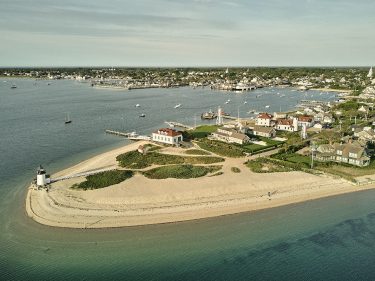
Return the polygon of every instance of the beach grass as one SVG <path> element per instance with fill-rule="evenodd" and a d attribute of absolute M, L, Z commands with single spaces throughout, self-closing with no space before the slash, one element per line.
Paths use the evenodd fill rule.
<path fill-rule="evenodd" d="M 244 150 L 240 146 L 233 144 L 224 143 L 224 142 L 210 140 L 206 139 L 203 139 L 197 142 L 197 143 L 199 147 L 203 149 L 219 155 L 221 156 L 230 157 L 240 157 L 244 156 Z"/>
<path fill-rule="evenodd" d="M 207 156 L 194 157 L 186 156 L 175 155 L 156 153 L 158 152 L 150 152 L 146 154 L 142 154 L 137 151 L 132 151 L 119 155 L 116 158 L 120 166 L 125 168 L 136 169 L 141 169 L 146 168 L 152 165 L 160 165 L 183 164 L 211 164 L 225 161 L 222 157 Z"/>
<path fill-rule="evenodd" d="M 264 158 L 259 158 L 257 159 L 248 161 L 246 164 L 251 170 L 252 171 L 256 173 L 269 173 L 282 172 L 286 172 L 293 171 L 293 169 L 289 167 L 285 166 L 280 162 L 282 161 L 276 161 L 272 159 Z"/>
<path fill-rule="evenodd" d="M 92 190 L 106 187 L 120 183 L 132 177 L 133 176 L 133 172 L 131 171 L 125 170 L 114 170 L 110 171 L 107 171 L 92 175 L 87 176 L 85 181 L 78 184 L 75 184 L 70 188 L 75 189 L 88 190 Z"/>
<path fill-rule="evenodd" d="M 165 166 L 159 167 L 143 172 L 144 176 L 151 179 L 164 179 L 169 178 L 186 179 L 202 177 L 209 173 L 213 173 L 219 171 L 223 166 L 205 166 L 183 165 L 172 165 L 170 166 Z"/>
<path fill-rule="evenodd" d="M 204 150 L 198 149 L 188 149 L 190 150 L 186 150 L 185 153 L 191 155 L 210 155 L 210 153 Z"/>

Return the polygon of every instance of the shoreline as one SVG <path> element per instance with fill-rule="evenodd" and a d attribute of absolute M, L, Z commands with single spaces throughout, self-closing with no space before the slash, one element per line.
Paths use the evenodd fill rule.
<path fill-rule="evenodd" d="M 346 93 L 348 93 L 349 94 L 353 92 L 353 90 L 345 89 L 339 89 L 323 88 L 312 88 L 308 90 L 318 91 L 327 92 L 331 92 Z"/>
<path fill-rule="evenodd" d="M 132 178 L 120 184 L 100 189 L 87 191 L 77 191 L 69 188 L 72 184 L 82 181 L 83 177 L 74 178 L 53 183 L 50 191 L 29 189 L 26 198 L 26 212 L 29 217 L 40 224 L 57 227 L 72 228 L 108 228 L 179 222 L 254 211 L 282 206 L 337 195 L 374 188 L 375 185 L 355 186 L 345 181 L 325 176 L 317 176 L 300 172 L 277 173 L 267 174 L 255 174 L 242 164 L 246 160 L 227 158 L 223 167 L 224 175 L 183 180 L 179 179 L 150 180 L 138 174 Z M 64 176 L 91 170 L 106 168 L 116 168 L 115 155 L 136 149 L 139 145 L 147 142 L 136 142 L 98 155 L 56 173 L 52 177 Z M 230 173 L 230 167 L 242 165 L 240 174 Z M 266 194 L 271 191 L 271 198 Z"/>

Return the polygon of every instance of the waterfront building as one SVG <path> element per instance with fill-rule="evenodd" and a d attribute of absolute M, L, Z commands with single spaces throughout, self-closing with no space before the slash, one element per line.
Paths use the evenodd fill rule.
<path fill-rule="evenodd" d="M 178 146 L 180 142 L 184 141 L 183 140 L 183 136 L 181 132 L 168 128 L 162 128 L 152 133 L 152 140 L 156 142 L 167 144 L 174 145 Z"/>
<path fill-rule="evenodd" d="M 346 144 L 323 144 L 318 147 L 316 152 L 315 159 L 319 161 L 326 162 L 333 161 L 331 162 L 345 163 L 353 165 L 362 167 L 370 165 L 370 158 L 367 153 L 365 146 L 362 146 L 358 143 L 348 143 Z"/>

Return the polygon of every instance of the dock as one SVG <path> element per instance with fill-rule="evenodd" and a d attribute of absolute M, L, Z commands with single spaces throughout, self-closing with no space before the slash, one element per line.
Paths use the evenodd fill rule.
<path fill-rule="evenodd" d="M 142 140 L 151 140 L 151 136 L 139 135 L 135 132 L 124 132 L 112 130 L 105 130 L 106 133 L 109 134 L 120 136 L 121 136 L 127 139 L 135 141 Z"/>

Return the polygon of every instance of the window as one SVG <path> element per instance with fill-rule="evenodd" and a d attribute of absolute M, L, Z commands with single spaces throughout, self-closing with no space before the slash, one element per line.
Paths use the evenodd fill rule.
<path fill-rule="evenodd" d="M 342 151 L 340 150 L 338 150 L 336 151 L 337 155 L 342 155 Z"/>
<path fill-rule="evenodd" d="M 357 154 L 355 153 L 349 153 L 349 157 L 352 158 L 357 158 Z"/>

